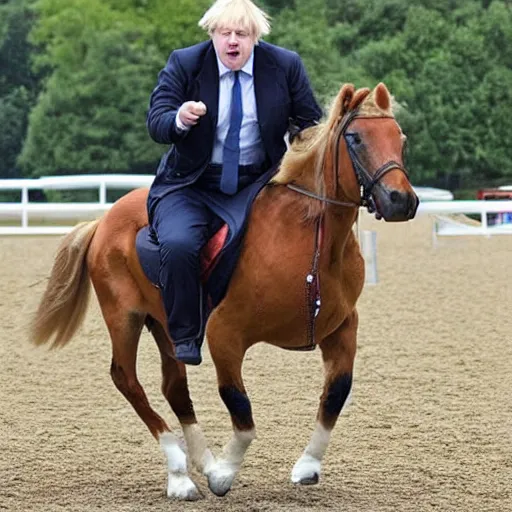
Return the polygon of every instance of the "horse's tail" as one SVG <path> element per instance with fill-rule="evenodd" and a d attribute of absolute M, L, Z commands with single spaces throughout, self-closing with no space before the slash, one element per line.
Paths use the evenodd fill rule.
<path fill-rule="evenodd" d="M 30 326 L 31 341 L 36 345 L 42 345 L 51 342 L 51 348 L 62 347 L 68 343 L 82 323 L 87 310 L 90 291 L 90 282 L 86 262 L 86 257 L 89 246 L 99 223 L 99 219 L 94 221 L 80 223 L 64 238 L 59 247 L 47 285 L 46 289 Z"/>

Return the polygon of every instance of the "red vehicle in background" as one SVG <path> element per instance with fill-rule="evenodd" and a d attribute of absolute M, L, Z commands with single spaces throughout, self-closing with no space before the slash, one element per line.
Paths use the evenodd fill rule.
<path fill-rule="evenodd" d="M 512 200 L 512 186 L 504 186 L 498 188 L 480 189 L 477 194 L 477 200 Z M 508 224 L 512 223 L 512 212 L 499 212 L 497 213 L 489 213 L 487 220 L 489 225 Z"/>

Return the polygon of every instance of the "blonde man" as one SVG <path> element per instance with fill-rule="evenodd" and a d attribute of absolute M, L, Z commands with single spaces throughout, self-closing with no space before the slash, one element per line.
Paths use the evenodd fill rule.
<path fill-rule="evenodd" d="M 217 0 L 198 22 L 208 33 L 210 40 L 172 52 L 151 95 L 147 123 L 149 133 L 156 142 L 171 146 L 161 160 L 148 198 L 148 210 L 152 235 L 159 245 L 160 263 L 159 280 L 168 319 L 168 329 L 174 343 L 177 359 L 187 364 L 198 365 L 201 361 L 200 349 L 207 317 L 205 294 L 210 295 L 215 306 L 221 299 L 229 281 L 229 272 L 220 264 L 217 277 L 213 273 L 207 288 L 202 287 L 200 281 L 200 251 L 222 222 L 227 222 L 230 229 L 229 245 L 235 248 L 243 233 L 244 220 L 252 200 L 275 170 L 286 149 L 284 138 L 290 122 L 303 129 L 317 122 L 321 115 L 302 62 L 296 53 L 259 40 L 270 32 L 269 17 L 250 0 Z"/>

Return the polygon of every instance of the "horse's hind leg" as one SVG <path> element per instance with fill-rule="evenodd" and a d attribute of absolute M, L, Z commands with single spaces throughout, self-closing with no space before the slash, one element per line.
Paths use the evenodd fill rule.
<path fill-rule="evenodd" d="M 317 418 L 317 424 L 310 441 L 303 453 L 296 463 L 292 471 L 292 482 L 298 484 L 316 484 L 319 479 L 321 468 L 321 462 L 328 445 L 332 430 L 343 407 L 350 393 L 352 382 L 352 372 L 356 349 L 356 339 L 358 318 L 355 309 L 351 316 L 333 333 L 321 342 L 320 346 L 323 358 L 325 371 L 325 380 L 323 393 L 321 397 Z"/>
<path fill-rule="evenodd" d="M 146 323 L 156 342 L 160 352 L 162 364 L 162 391 L 181 424 L 187 445 L 188 454 L 193 465 L 201 472 L 206 475 L 215 461 L 213 456 L 207 445 L 206 439 L 197 421 L 189 391 L 185 365 L 175 359 L 171 341 L 161 324 L 149 316 Z"/>
<path fill-rule="evenodd" d="M 111 374 L 113 381 L 117 388 L 127 399 L 158 441 L 167 458 L 168 466 L 168 482 L 167 493 L 169 497 L 187 500 L 194 500 L 200 497 L 199 492 L 187 473 L 187 466 L 186 455 L 179 446 L 178 441 L 165 422 L 151 407 L 144 391 L 137 378 L 136 371 L 137 350 L 140 336 L 144 323 L 145 315 L 137 312 L 128 312 L 123 306 L 112 301 L 108 306 L 100 301 L 103 313 L 111 338 L 113 351 L 111 369 Z M 100 295 L 105 297 L 105 293 Z"/>

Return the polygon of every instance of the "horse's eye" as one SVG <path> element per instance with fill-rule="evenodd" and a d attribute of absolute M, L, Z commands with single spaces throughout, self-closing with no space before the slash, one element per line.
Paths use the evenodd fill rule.
<path fill-rule="evenodd" d="M 352 132 L 347 134 L 350 138 L 353 144 L 358 145 L 362 143 L 362 140 L 360 136 L 357 132 Z"/>

